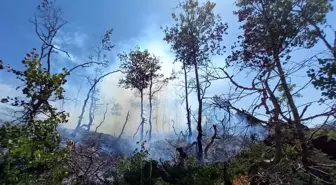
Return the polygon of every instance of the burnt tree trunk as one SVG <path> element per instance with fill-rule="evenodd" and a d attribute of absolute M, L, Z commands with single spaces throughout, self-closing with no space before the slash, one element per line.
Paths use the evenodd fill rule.
<path fill-rule="evenodd" d="M 186 106 L 187 117 L 188 133 L 188 142 L 190 145 L 192 138 L 191 121 L 190 114 L 189 104 L 188 91 L 188 83 L 187 74 L 186 65 L 187 64 L 183 63 L 184 77 L 185 92 Z"/>
<path fill-rule="evenodd" d="M 140 113 L 141 121 L 140 125 L 141 129 L 140 137 L 140 141 L 143 142 L 144 132 L 144 124 L 145 120 L 144 115 L 143 95 L 143 90 L 140 90 L 141 105 L 141 109 Z"/>
<path fill-rule="evenodd" d="M 292 112 L 296 129 L 301 146 L 301 150 L 302 161 L 304 165 L 308 165 L 309 161 L 308 160 L 308 153 L 309 155 L 308 148 L 306 142 L 305 136 L 301 125 L 301 121 L 299 113 L 296 105 L 295 104 L 294 100 L 287 82 L 285 74 L 282 68 L 281 61 L 280 63 L 279 55 L 275 54 L 274 59 L 275 57 L 275 63 L 278 70 L 280 76 L 280 80 L 282 84 L 284 91 L 285 94 L 288 101 L 288 103 Z"/>
<path fill-rule="evenodd" d="M 197 96 L 198 104 L 198 110 L 197 127 L 198 132 L 197 141 L 197 148 L 198 146 L 197 158 L 199 163 L 202 163 L 203 159 L 203 155 L 202 138 L 203 134 L 202 127 L 202 101 L 201 92 L 201 88 L 199 80 L 198 67 L 197 63 L 195 61 L 194 65 L 195 69 L 196 85 Z"/>
<path fill-rule="evenodd" d="M 153 81 L 152 77 L 150 81 L 149 94 L 149 119 L 148 117 L 149 125 L 149 131 L 148 135 L 149 133 L 148 139 L 150 143 L 152 136 L 152 107 L 153 109 L 152 102 L 153 95 L 152 93 Z"/>
<path fill-rule="evenodd" d="M 95 104 L 96 104 L 95 99 L 96 87 L 94 87 L 91 94 L 91 102 L 89 110 L 89 121 L 87 125 L 87 131 L 90 131 L 91 127 L 93 123 L 94 118 Z"/>

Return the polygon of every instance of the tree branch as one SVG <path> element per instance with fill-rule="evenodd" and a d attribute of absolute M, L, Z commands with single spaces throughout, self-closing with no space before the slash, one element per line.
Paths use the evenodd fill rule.
<path fill-rule="evenodd" d="M 204 151 L 205 158 L 209 157 L 208 156 L 208 151 L 211 145 L 213 144 L 215 139 L 220 139 L 217 135 L 217 129 L 216 125 L 213 125 L 214 133 L 211 139 L 211 140 L 205 148 Z"/>
<path fill-rule="evenodd" d="M 118 137 L 118 139 L 122 139 L 121 138 L 124 132 L 124 130 L 129 119 L 130 110 L 129 110 L 126 116 L 125 121 L 123 125 L 122 129 Z"/>

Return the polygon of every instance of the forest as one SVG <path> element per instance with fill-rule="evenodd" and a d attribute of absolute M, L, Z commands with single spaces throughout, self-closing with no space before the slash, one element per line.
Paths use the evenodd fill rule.
<path fill-rule="evenodd" d="M 112 62 L 117 45 L 112 39 L 118 26 L 105 30 L 85 61 L 62 65 L 54 60 L 57 55 L 72 59 L 74 55 L 59 44 L 59 35 L 68 23 L 63 17 L 66 9 L 53 0 L 41 0 L 29 20 L 31 29 L 41 45 L 37 45 L 26 53 L 17 53 L 23 61 L 6 61 L 6 53 L 0 51 L 0 82 L 9 81 L 15 88 L 15 93 L 10 93 L 0 98 L 1 115 L 0 120 L 0 184 L 9 185 L 25 184 L 114 185 L 280 185 L 336 185 L 336 34 L 334 20 L 329 15 L 333 13 L 334 0 L 235 0 L 235 11 L 230 13 L 238 19 L 239 31 L 233 39 L 234 44 L 227 43 L 231 25 L 215 11 L 218 3 L 214 0 L 180 0 L 169 16 L 173 24 L 161 25 L 162 41 L 168 46 L 173 57 L 171 61 L 164 60 L 160 55 L 139 44 L 133 46 L 131 50 L 115 53 L 116 63 Z M 108 86 L 108 94 L 117 92 L 106 78 L 116 79 L 119 88 L 131 93 L 131 99 L 108 101 L 101 96 L 103 86 Z M 87 85 L 78 90 L 78 95 L 66 92 L 76 88 L 68 84 L 76 78 Z M 177 96 L 180 109 L 163 105 L 163 99 Z M 68 107 L 70 99 L 76 99 L 76 114 Z M 170 71 L 166 65 L 178 66 Z M 106 129 L 111 124 L 115 125 L 111 131 Z M 0 84 L 0 91 L 6 92 Z M 178 89 L 178 96 L 173 89 Z M 112 115 L 118 119 L 110 119 Z"/>

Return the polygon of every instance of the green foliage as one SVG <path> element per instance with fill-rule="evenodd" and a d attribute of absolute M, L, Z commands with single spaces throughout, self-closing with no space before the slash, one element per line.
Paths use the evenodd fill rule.
<path fill-rule="evenodd" d="M 309 25 L 313 27 L 313 35 L 319 38 L 326 47 L 327 51 L 322 53 L 321 56 L 316 56 L 318 63 L 318 68 L 311 68 L 307 71 L 308 75 L 312 80 L 312 84 L 313 84 L 315 88 L 320 90 L 322 96 L 321 101 L 328 99 L 335 99 L 336 97 L 336 62 L 336 47 L 335 40 L 329 41 L 327 40 L 329 39 L 325 32 L 324 28 L 329 26 L 326 20 L 326 14 L 334 10 L 332 2 L 334 0 L 317 0 L 315 1 L 309 1 L 309 3 L 301 9 L 302 15 L 305 21 L 309 22 Z M 314 13 L 313 16 L 310 14 Z M 335 31 L 332 29 L 333 33 Z"/>
<path fill-rule="evenodd" d="M 171 27 L 166 27 L 164 30 L 165 35 L 164 39 L 171 46 L 171 50 L 175 52 L 175 61 L 181 62 L 185 77 L 185 91 L 186 100 L 187 102 L 188 90 L 190 85 L 195 92 L 196 90 L 198 104 L 197 125 L 197 130 L 198 134 L 197 139 L 198 147 L 197 158 L 200 164 L 203 160 L 203 156 L 202 137 L 203 136 L 202 121 L 203 101 L 206 90 L 211 84 L 208 78 L 208 74 L 212 74 L 215 72 L 211 70 L 211 57 L 217 55 L 222 55 L 225 47 L 222 45 L 223 37 L 226 32 L 228 26 L 222 22 L 221 17 L 214 13 L 215 3 L 208 1 L 200 5 L 198 1 L 192 0 L 187 0 L 179 3 L 178 7 L 182 11 L 177 14 L 173 13 L 172 16 L 176 24 Z M 186 69 L 191 67 L 194 72 L 195 84 L 191 82 L 187 83 L 187 74 Z M 190 141 L 191 136 L 189 106 L 186 102 L 187 115 L 190 135 L 188 136 Z"/>
<path fill-rule="evenodd" d="M 322 96 L 328 99 L 336 99 L 336 61 L 336 47 L 335 49 L 335 56 L 330 58 L 325 58 L 321 59 L 321 58 L 318 59 L 319 63 L 319 67 L 316 71 L 316 69 L 310 69 L 307 71 L 308 75 L 312 80 L 312 85 L 313 83 L 314 87 L 322 91 Z M 321 98 L 321 102 L 325 99 Z"/>
<path fill-rule="evenodd" d="M 279 103 L 285 103 L 283 102 L 287 103 L 287 101 L 285 100 L 287 100 L 284 90 L 283 85 L 279 85 L 278 87 L 278 91 L 282 94 L 279 95 L 281 96 L 277 98 Z M 296 84 L 290 84 L 288 85 L 289 87 L 290 92 L 294 92 L 295 92 Z M 294 93 L 293 94 L 293 97 L 299 98 L 303 96 L 299 93 L 294 94 Z"/>
<path fill-rule="evenodd" d="M 65 164 L 67 156 L 67 150 L 60 148 L 60 137 L 55 128 L 61 123 L 67 122 L 67 114 L 63 112 L 58 112 L 48 101 L 54 96 L 56 100 L 63 99 L 64 90 L 62 86 L 66 83 L 65 77 L 69 74 L 64 68 L 63 73 L 51 74 L 45 69 L 43 69 L 39 59 L 39 55 L 34 50 L 26 56 L 23 62 L 27 70 L 19 71 L 9 67 L 9 71 L 17 75 L 18 79 L 24 84 L 20 87 L 25 98 L 20 101 L 17 97 L 13 98 L 8 97 L 5 102 L 11 102 L 11 105 L 18 107 L 23 108 L 24 112 L 19 124 L 7 123 L 0 128 L 0 146 L 6 150 L 0 157 L 4 161 L 1 173 L 1 178 L 0 182 L 6 184 L 46 184 L 50 183 L 57 184 L 65 176 L 66 172 Z M 47 118 L 41 119 L 41 114 L 47 115 Z"/>
<path fill-rule="evenodd" d="M 37 9 L 37 13 L 35 18 L 32 22 L 35 26 L 38 37 L 42 42 L 40 55 L 35 48 L 29 53 L 28 52 L 22 61 L 24 66 L 24 70 L 17 70 L 8 65 L 4 68 L 2 60 L 1 62 L 0 69 L 5 69 L 9 72 L 13 73 L 20 82 L 16 90 L 21 90 L 22 94 L 20 97 L 7 97 L 1 99 L 1 103 L 6 103 L 12 105 L 14 110 L 22 114 L 17 118 L 13 118 L 13 122 L 8 122 L 2 125 L 0 129 L 0 148 L 2 151 L 0 154 L 0 184 L 59 184 L 67 174 L 67 163 L 68 151 L 60 146 L 61 139 L 56 129 L 59 124 L 67 122 L 68 114 L 62 111 L 58 111 L 57 108 L 52 105 L 51 101 L 55 101 L 64 99 L 63 95 L 64 91 L 63 85 L 67 82 L 66 78 L 70 73 L 64 67 L 60 73 L 51 73 L 51 55 L 57 49 L 52 42 L 58 31 L 65 23 L 61 18 L 61 10 L 55 6 L 52 1 L 42 0 Z"/>
<path fill-rule="evenodd" d="M 148 87 L 151 75 L 150 71 L 153 61 L 157 60 L 156 59 L 154 55 L 153 57 L 148 51 L 148 50 L 141 51 L 139 47 L 138 46 L 135 50 L 131 51 L 128 53 L 121 53 L 118 55 L 121 61 L 120 68 L 126 74 L 125 78 L 120 79 L 119 84 L 125 88 L 136 89 L 140 91 L 142 91 Z"/>
<path fill-rule="evenodd" d="M 272 149 L 266 146 L 262 143 L 253 143 L 249 148 L 249 149 L 243 151 L 231 160 L 230 163 L 229 171 L 231 176 L 243 175 L 246 174 L 250 166 L 255 162 L 259 160 L 261 160 L 265 158 L 271 158 L 273 153 L 272 154 Z"/>
<path fill-rule="evenodd" d="M 181 8 L 181 12 L 177 14 L 173 13 L 171 18 L 177 23 L 172 27 L 166 27 L 164 30 L 165 35 L 164 39 L 171 47 L 175 54 L 175 60 L 183 63 L 188 66 L 199 65 L 207 65 L 211 60 L 211 55 L 219 55 L 223 53 L 224 47 L 220 44 L 223 40 L 222 36 L 226 33 L 228 26 L 222 22 L 221 17 L 214 13 L 215 3 L 208 1 L 200 5 L 198 1 L 190 0 L 186 0 L 177 6 Z"/>
<path fill-rule="evenodd" d="M 136 47 L 136 49 L 127 53 L 122 53 L 118 54 L 121 61 L 120 67 L 121 71 L 127 75 L 119 80 L 119 85 L 127 89 L 136 89 L 140 93 L 141 103 L 141 141 L 143 140 L 144 124 L 145 120 L 144 115 L 144 103 L 143 105 L 144 90 L 149 87 L 149 98 L 151 106 L 153 96 L 156 92 L 160 90 L 160 88 L 156 89 L 153 89 L 153 83 L 157 82 L 164 76 L 159 73 L 162 67 L 159 59 L 154 55 L 150 54 L 148 50 L 141 51 L 139 47 Z M 152 126 L 151 119 L 151 109 L 150 112 L 150 124 L 149 139 L 151 139 Z M 164 83 L 166 83 L 168 79 L 164 79 Z"/>
<path fill-rule="evenodd" d="M 275 149 L 267 146 L 262 143 L 255 143 L 250 147 L 239 154 L 230 160 L 229 167 L 229 172 L 231 177 L 235 177 L 241 175 L 246 175 L 247 173 L 254 164 L 258 164 L 259 168 L 259 172 L 263 174 L 263 178 L 270 181 L 274 184 L 278 184 L 277 179 L 281 177 L 283 182 L 288 182 L 291 184 L 312 184 L 316 185 L 323 184 L 323 177 L 329 181 L 335 182 L 336 178 L 335 174 L 336 170 L 335 167 L 320 166 L 316 165 L 308 172 L 297 165 L 300 163 L 301 156 L 300 153 L 300 143 L 296 140 L 294 144 L 283 144 L 283 154 L 284 156 L 280 162 L 272 166 L 271 163 L 263 162 L 266 159 L 272 159 L 275 153 Z M 330 160 L 322 153 L 316 150 L 312 150 L 311 155 L 315 161 L 321 164 L 334 164 L 334 162 Z M 318 172 L 325 172 L 331 176 L 327 176 Z M 314 174 L 315 176 L 313 179 L 309 174 Z M 311 170 L 313 169 L 317 171 Z"/>
<path fill-rule="evenodd" d="M 336 139 L 336 130 L 323 129 L 319 129 L 315 131 L 315 129 L 310 133 L 313 134 L 314 132 L 313 138 L 316 138 L 320 136 L 326 135 L 330 138 Z"/>
<path fill-rule="evenodd" d="M 212 184 L 220 184 L 223 180 L 223 167 L 221 163 L 215 164 L 205 164 L 201 166 L 196 163 L 198 162 L 194 159 L 187 160 L 185 166 L 174 164 L 169 163 L 171 162 L 162 162 L 160 165 L 158 161 L 152 160 L 147 160 L 135 161 L 133 157 L 128 163 L 131 165 L 123 173 L 123 178 L 124 183 L 132 185 L 133 184 L 142 184 L 146 185 L 153 184 L 173 184 L 182 185 L 195 184 L 199 185 Z"/>
<path fill-rule="evenodd" d="M 243 36 L 239 36 L 238 39 L 242 39 L 240 46 L 245 49 L 233 53 L 231 60 L 236 61 L 237 59 L 241 59 L 246 62 L 248 66 L 262 68 L 271 67 L 272 62 L 274 55 L 279 55 L 285 65 L 291 58 L 290 52 L 296 47 L 304 48 L 311 48 L 317 43 L 318 39 L 315 33 L 315 30 L 307 26 L 308 22 L 304 17 L 310 17 L 316 24 L 325 22 L 326 15 L 330 10 L 330 4 L 328 0 L 312 1 L 295 1 L 289 0 L 269 1 L 247 0 L 243 0 L 236 4 L 240 9 L 234 13 L 239 17 L 239 21 L 245 24 L 241 27 L 244 31 Z M 310 10 L 314 8 L 314 12 Z"/>
<path fill-rule="evenodd" d="M 8 152 L 0 156 L 4 161 L 4 168 L 1 174 L 2 177 L 0 182 L 7 184 L 19 184 L 23 183 L 28 184 L 40 183 L 38 184 L 56 183 L 60 181 L 66 174 L 65 164 L 67 155 L 67 150 L 59 148 L 59 143 L 60 139 L 54 128 L 55 124 L 52 120 L 47 120 L 43 121 L 36 121 L 35 128 L 36 132 L 34 133 L 28 125 L 18 126 L 11 124 L 6 124 L 0 128 L 0 133 L 1 147 L 6 148 Z"/>
<path fill-rule="evenodd" d="M 182 163 L 174 163 L 170 161 L 160 161 L 152 160 L 148 159 L 149 155 L 143 144 L 142 145 L 140 151 L 136 150 L 134 156 L 129 158 L 120 160 L 118 164 L 118 175 L 114 175 L 114 177 L 117 177 L 114 184 L 125 184 L 132 185 L 141 184 L 146 185 L 153 184 L 157 185 L 164 184 L 188 185 L 191 184 L 201 185 L 212 184 L 219 184 L 223 182 L 223 163 L 198 165 L 196 158 L 191 158 L 187 160 Z"/>

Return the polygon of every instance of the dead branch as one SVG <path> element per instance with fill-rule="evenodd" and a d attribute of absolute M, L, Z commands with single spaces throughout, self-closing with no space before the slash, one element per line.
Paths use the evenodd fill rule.
<path fill-rule="evenodd" d="M 105 122 L 106 116 L 108 109 L 108 104 L 107 102 L 105 111 L 103 117 L 103 118 L 99 125 L 96 127 L 95 132 L 97 132 L 98 128 Z"/>
<path fill-rule="evenodd" d="M 130 110 L 129 110 L 126 116 L 124 124 L 120 133 L 118 137 L 118 140 L 121 139 L 122 136 L 124 132 L 124 130 L 129 119 Z"/>
<path fill-rule="evenodd" d="M 174 124 L 175 126 L 175 121 L 174 120 L 170 120 L 172 121 L 172 127 L 174 132 L 176 136 L 180 136 L 179 135 L 176 130 Z"/>
<path fill-rule="evenodd" d="M 97 91 L 96 87 L 95 87 L 92 92 L 90 96 L 91 96 L 91 100 L 89 110 L 89 121 L 87 125 L 87 131 L 90 131 L 92 125 L 94 120 L 96 107 L 96 102 L 95 95 Z"/>
<path fill-rule="evenodd" d="M 318 128 L 312 132 L 307 140 L 308 141 L 310 141 L 318 131 L 320 131 L 327 123 L 329 119 L 330 115 L 328 115 L 323 124 L 320 125 L 319 128 Z"/>
<path fill-rule="evenodd" d="M 54 50 L 63 52 L 64 53 L 70 57 L 69 53 L 61 49 L 54 46 L 53 41 L 56 36 L 58 31 L 66 24 L 66 21 L 62 20 L 61 15 L 62 17 L 62 13 L 61 9 L 56 7 L 54 3 L 46 0 L 45 0 L 41 2 L 41 3 L 37 8 L 37 16 L 36 14 L 34 20 L 30 20 L 31 23 L 34 24 L 35 30 L 35 32 L 38 37 L 42 42 L 41 51 L 39 61 L 40 59 L 40 66 L 42 66 L 42 59 L 46 58 L 47 67 L 47 71 L 50 72 L 51 66 L 51 54 Z"/>
<path fill-rule="evenodd" d="M 322 113 L 318 114 L 304 118 L 301 119 L 302 122 L 314 119 L 320 117 L 327 117 L 336 113 L 336 110 L 330 109 L 332 110 Z"/>
<path fill-rule="evenodd" d="M 233 84 L 237 87 L 241 89 L 247 90 L 251 90 L 262 91 L 262 89 L 254 87 L 245 87 L 240 85 L 235 81 L 233 80 L 233 76 L 230 76 L 226 71 L 224 68 L 219 68 L 225 75 L 224 79 L 225 78 L 228 78 L 232 84 Z"/>
<path fill-rule="evenodd" d="M 206 146 L 204 150 L 204 154 L 206 159 L 208 156 L 208 151 L 211 146 L 214 142 L 215 139 L 220 139 L 217 135 L 217 129 L 216 125 L 213 125 L 214 133 L 211 139 L 211 140 Z"/>
<path fill-rule="evenodd" d="M 80 126 L 83 119 L 84 114 L 85 112 L 85 108 L 89 98 L 90 98 L 90 94 L 95 87 L 98 83 L 101 80 L 105 77 L 111 74 L 116 73 L 121 71 L 119 70 L 114 70 L 116 71 L 109 72 L 101 76 L 96 79 L 95 80 L 92 85 L 88 92 L 85 101 L 84 99 L 84 104 L 83 104 L 81 113 L 79 117 L 79 118 L 74 134 L 76 134 L 78 130 L 78 129 Z"/>
<path fill-rule="evenodd" d="M 114 157 L 107 154 L 102 151 L 99 145 L 100 137 L 101 139 L 102 134 L 99 134 L 98 137 L 93 138 L 93 137 L 83 141 L 75 147 L 72 147 L 72 150 L 70 152 L 69 164 L 71 169 L 70 173 L 75 180 L 81 183 L 86 184 L 92 184 L 92 182 L 97 182 L 108 181 L 102 175 L 111 169 L 115 168 Z"/>

